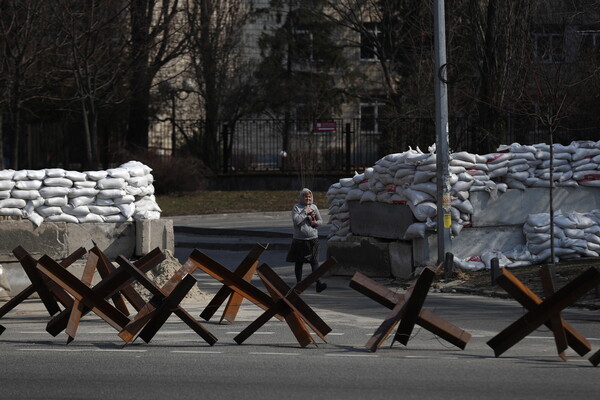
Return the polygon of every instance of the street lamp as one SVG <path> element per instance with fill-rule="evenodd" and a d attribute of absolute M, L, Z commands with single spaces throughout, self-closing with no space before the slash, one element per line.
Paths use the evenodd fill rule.
<path fill-rule="evenodd" d="M 172 151 L 171 155 L 175 157 L 177 138 L 177 133 L 176 116 L 177 118 L 176 104 L 177 100 L 185 100 L 189 97 L 190 93 L 196 92 L 196 87 L 193 81 L 186 79 L 183 83 L 183 87 L 177 87 L 173 81 L 164 81 L 159 84 L 159 91 L 169 96 L 171 104 L 171 115 L 170 119 L 172 126 L 171 136 L 172 146 Z"/>

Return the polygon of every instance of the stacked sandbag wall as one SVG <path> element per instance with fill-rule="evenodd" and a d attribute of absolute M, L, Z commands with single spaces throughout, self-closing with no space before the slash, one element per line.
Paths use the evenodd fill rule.
<path fill-rule="evenodd" d="M 401 153 L 387 155 L 361 173 L 349 178 L 342 178 L 328 189 L 329 211 L 331 227 L 329 237 L 329 242 L 346 241 L 351 235 L 348 201 L 393 203 L 409 205 L 417 222 L 408 227 L 403 239 L 408 240 L 425 237 L 426 230 L 435 230 L 437 209 L 436 160 L 435 150 L 431 147 L 427 153 L 417 148 Z M 452 201 L 451 205 L 452 227 L 452 236 L 458 236 L 463 228 L 471 226 L 471 217 L 474 213 L 473 206 L 469 200 L 471 193 L 479 191 L 488 193 L 491 197 L 496 198 L 509 189 L 525 190 L 529 188 L 551 186 L 550 174 L 551 158 L 550 146 L 546 144 L 524 145 L 515 143 L 508 146 L 501 146 L 496 153 L 480 155 L 463 152 L 451 153 L 449 159 L 449 169 Z M 600 187 L 600 142 L 586 141 L 576 141 L 567 146 L 557 144 L 553 145 L 553 178 L 555 187 L 576 188 L 580 186 Z M 529 262 L 542 262 L 538 256 L 530 258 Z M 527 261 L 515 260 L 520 266 Z M 592 255 L 593 250 L 583 255 Z"/>
<path fill-rule="evenodd" d="M 11 217 L 18 219 L 29 219 L 34 225 L 39 226 L 45 221 L 74 223 L 123 222 L 135 220 L 146 220 L 159 219 L 161 210 L 155 200 L 152 171 L 150 167 L 136 161 L 130 161 L 116 168 L 104 170 L 79 172 L 57 168 L 38 170 L 0 170 L 0 216 Z"/>

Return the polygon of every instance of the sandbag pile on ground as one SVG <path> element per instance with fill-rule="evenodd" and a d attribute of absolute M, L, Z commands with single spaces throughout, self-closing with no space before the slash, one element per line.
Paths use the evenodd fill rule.
<path fill-rule="evenodd" d="M 106 170 L 78 172 L 58 168 L 39 170 L 0 170 L 0 215 L 28 219 L 38 226 L 44 221 L 77 223 L 96 222 L 122 222 L 134 220 L 159 219 L 161 210 L 155 200 L 151 168 L 137 161 L 130 161 L 118 167 Z"/>
<path fill-rule="evenodd" d="M 354 200 L 362 202 L 370 201 L 386 203 L 408 204 L 417 221 L 408 228 L 404 239 L 424 237 L 426 229 L 434 229 L 436 225 L 436 157 L 433 147 L 427 153 L 418 149 L 387 155 L 361 173 L 351 178 L 344 178 L 329 188 L 328 192 L 330 223 L 329 241 L 344 241 L 351 235 L 347 202 Z M 473 207 L 469 199 L 471 192 L 484 191 L 494 198 L 510 188 L 523 190 L 529 187 L 550 187 L 550 146 L 546 144 L 524 145 L 515 143 L 507 146 L 501 146 L 496 153 L 480 155 L 463 152 L 451 153 L 449 159 L 449 176 L 452 200 L 451 207 L 452 225 L 451 229 L 454 236 L 470 224 Z M 586 141 L 576 141 L 567 146 L 557 144 L 553 145 L 553 179 L 556 186 L 576 187 L 580 185 L 600 188 L 600 142 Z"/>

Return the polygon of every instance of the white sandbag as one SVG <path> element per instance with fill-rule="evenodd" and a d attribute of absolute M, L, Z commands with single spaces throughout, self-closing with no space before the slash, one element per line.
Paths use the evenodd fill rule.
<path fill-rule="evenodd" d="M 473 183 L 473 181 L 467 181 L 459 180 L 459 181 L 455 183 L 452 187 L 452 192 L 455 193 L 465 191 L 469 191 L 469 190 Z"/>
<path fill-rule="evenodd" d="M 96 186 L 96 181 L 88 180 L 85 180 L 81 181 L 73 181 L 73 184 L 75 188 L 95 188 Z"/>
<path fill-rule="evenodd" d="M 0 208 L 0 216 L 21 217 L 23 217 L 23 209 L 17 208 Z"/>
<path fill-rule="evenodd" d="M 11 192 L 11 197 L 17 198 L 18 199 L 31 200 L 40 197 L 39 191 L 37 190 L 27 190 L 13 189 Z"/>
<path fill-rule="evenodd" d="M 59 207 L 63 207 L 67 205 L 68 204 L 68 200 L 67 196 L 58 196 L 54 197 L 49 197 L 44 199 L 44 205 L 54 207 L 54 206 Z"/>
<path fill-rule="evenodd" d="M 96 196 L 79 196 L 81 197 L 77 197 L 69 199 L 69 204 L 73 205 L 74 207 L 78 207 L 83 205 L 87 205 L 92 203 L 96 200 Z"/>
<path fill-rule="evenodd" d="M 115 205 L 122 204 L 127 204 L 131 203 L 135 201 L 135 197 L 130 195 L 122 195 L 124 196 L 117 197 L 112 199 Z"/>
<path fill-rule="evenodd" d="M 488 173 L 489 178 L 492 179 L 493 179 L 507 175 L 508 171 L 508 167 L 502 167 L 489 172 Z"/>
<path fill-rule="evenodd" d="M 96 198 L 112 199 L 124 196 L 126 194 L 126 190 L 120 189 L 103 189 L 98 192 L 96 196 L 98 197 Z"/>
<path fill-rule="evenodd" d="M 406 197 L 408 201 L 414 205 L 420 204 L 421 203 L 425 201 L 430 201 L 434 200 L 433 196 L 432 196 L 427 193 L 420 191 L 408 188 L 403 191 L 404 196 Z"/>
<path fill-rule="evenodd" d="M 126 184 L 126 183 L 125 179 L 121 178 L 105 178 L 97 181 L 97 185 L 96 186 L 97 188 L 102 190 L 107 189 L 121 189 L 125 188 Z"/>
<path fill-rule="evenodd" d="M 468 200 L 461 201 L 457 199 L 453 199 L 450 206 L 454 207 L 463 213 L 469 214 L 473 214 L 474 210 L 472 203 Z"/>
<path fill-rule="evenodd" d="M 87 180 L 88 175 L 86 173 L 77 171 L 66 171 L 64 177 L 74 182 L 84 181 Z"/>
<path fill-rule="evenodd" d="M 105 198 L 97 198 L 95 202 L 95 205 L 102 206 L 112 206 L 115 204 L 113 199 L 111 198 L 103 199 Z"/>
<path fill-rule="evenodd" d="M 464 225 L 458 221 L 452 221 L 451 226 L 451 231 L 453 236 L 458 236 L 464 227 Z"/>
<path fill-rule="evenodd" d="M 90 213 L 90 210 L 88 206 L 81 206 L 75 207 L 71 205 L 67 205 L 61 208 L 64 210 L 62 211 L 68 214 L 73 215 L 77 217 L 83 217 Z"/>
<path fill-rule="evenodd" d="M 416 171 L 413 180 L 414 184 L 417 184 L 426 182 L 430 181 L 436 177 L 436 172 Z"/>
<path fill-rule="evenodd" d="M 46 177 L 64 177 L 66 173 L 66 172 L 64 169 L 60 168 L 47 168 L 46 170 L 45 168 L 45 173 Z"/>
<path fill-rule="evenodd" d="M 6 199 L 0 200 L 0 208 L 23 208 L 25 207 L 27 203 L 24 199 L 10 198 Z"/>
<path fill-rule="evenodd" d="M 26 205 L 24 209 L 24 216 L 27 217 L 31 214 L 33 213 L 36 208 L 41 206 L 44 205 L 44 199 L 39 198 L 32 200 L 28 200 Z"/>
<path fill-rule="evenodd" d="M 354 189 L 350 191 L 349 191 L 346 196 L 346 201 L 358 201 L 361 199 L 364 192 L 362 190 L 358 189 Z"/>
<path fill-rule="evenodd" d="M 0 180 L 13 180 L 13 177 L 15 173 L 15 171 L 11 169 L 3 169 L 5 170 L 0 170 Z"/>
<path fill-rule="evenodd" d="M 351 178 L 343 178 L 339 180 L 340 185 L 343 187 L 349 187 L 353 185 L 354 184 L 354 180 Z"/>
<path fill-rule="evenodd" d="M 62 213 L 58 215 L 53 215 L 45 218 L 46 223 L 47 222 L 56 222 L 75 223 L 79 223 L 79 221 L 77 217 L 64 213 Z"/>
<path fill-rule="evenodd" d="M 522 164 L 520 164 L 512 166 L 509 166 L 508 169 L 507 173 L 511 175 L 515 173 L 521 172 L 525 172 L 529 170 L 530 166 L 526 163 Z"/>
<path fill-rule="evenodd" d="M 52 177 L 50 178 L 46 178 L 44 181 L 44 185 L 49 186 L 62 187 L 69 188 L 73 186 L 73 181 L 67 178 L 61 177 Z"/>
<path fill-rule="evenodd" d="M 74 198 L 82 196 L 96 196 L 99 192 L 99 190 L 94 188 L 70 188 L 69 190 L 68 197 L 70 198 Z"/>
<path fill-rule="evenodd" d="M 378 202 L 391 204 L 392 202 L 391 198 L 392 198 L 393 193 L 392 193 L 384 191 L 377 193 L 376 197 L 377 201 Z"/>
<path fill-rule="evenodd" d="M 450 163 L 454 160 L 460 160 L 468 162 L 473 164 L 477 161 L 475 155 L 464 151 L 460 152 L 458 152 L 450 154 Z"/>
<path fill-rule="evenodd" d="M 525 190 L 527 187 L 522 181 L 508 178 L 506 180 L 506 184 L 507 184 L 509 188 L 514 189 Z"/>
<path fill-rule="evenodd" d="M 500 250 L 496 249 L 492 249 L 485 252 L 481 255 L 481 259 L 485 265 L 487 270 L 491 269 L 491 265 L 493 258 L 498 258 L 499 266 L 502 267 L 510 263 L 510 261 Z"/>
<path fill-rule="evenodd" d="M 409 226 L 406 231 L 403 237 L 404 240 L 408 240 L 420 238 L 425 238 L 426 224 L 422 222 L 417 222 L 410 225 Z"/>
<path fill-rule="evenodd" d="M 37 212 L 34 211 L 25 216 L 28 219 L 37 227 L 38 227 L 43 223 L 44 219 L 42 216 L 37 213 Z"/>
<path fill-rule="evenodd" d="M 57 206 L 48 206 L 44 205 L 39 207 L 34 210 L 40 215 L 46 219 L 47 218 L 51 216 L 54 216 L 59 215 L 63 213 L 62 208 Z"/>
<path fill-rule="evenodd" d="M 125 168 L 120 167 L 118 168 L 114 168 L 108 169 L 106 170 L 109 177 L 116 178 L 121 178 L 125 180 L 129 179 L 131 176 L 129 170 Z"/>
<path fill-rule="evenodd" d="M 13 177 L 12 179 L 16 181 L 23 180 L 28 180 L 27 170 L 17 170 L 13 172 Z"/>
<path fill-rule="evenodd" d="M 53 187 L 45 186 L 47 187 L 42 187 L 39 191 L 39 193 L 43 198 L 47 198 L 61 196 L 67 196 L 69 193 L 69 188 L 67 187 L 63 187 L 59 186 Z"/>
<path fill-rule="evenodd" d="M 414 206 L 410 201 L 408 204 L 417 220 L 423 222 L 430 218 L 434 217 L 437 213 L 437 207 L 435 203 L 426 201 Z"/>
<path fill-rule="evenodd" d="M 153 220 L 160 219 L 160 212 L 156 211 L 144 211 L 146 212 L 135 213 L 133 219 L 136 220 Z M 349 229 L 348 227 L 344 228 L 340 228 L 339 233 L 347 234 Z M 107 217 L 105 217 L 106 221 Z"/>
<path fill-rule="evenodd" d="M 106 178 L 108 175 L 108 173 L 107 172 L 103 170 L 98 170 L 100 171 L 85 171 L 85 173 L 88 179 L 96 181 Z"/>
<path fill-rule="evenodd" d="M 458 266 L 461 269 L 467 271 L 475 271 L 484 270 L 486 267 L 479 256 L 473 256 L 463 260 L 455 256 L 454 257 L 454 265 Z"/>
<path fill-rule="evenodd" d="M 27 190 L 35 190 L 40 189 L 43 183 L 41 180 L 19 180 L 21 181 L 16 181 L 15 186 L 16 189 Z"/>
<path fill-rule="evenodd" d="M 44 180 L 44 179 L 46 176 L 46 171 L 44 170 L 26 170 L 27 174 L 27 178 L 30 180 Z"/>
<path fill-rule="evenodd" d="M 394 193 L 391 197 L 391 199 L 390 199 L 392 204 L 407 204 L 407 200 L 405 196 L 402 194 L 398 193 Z"/>
<path fill-rule="evenodd" d="M 577 171 L 573 173 L 573 177 L 576 181 L 587 180 L 596 180 L 600 179 L 600 170 L 584 170 L 582 171 Z"/>
<path fill-rule="evenodd" d="M 127 218 L 129 218 L 133 216 L 136 210 L 136 208 L 134 204 L 130 203 L 128 204 L 121 204 L 117 205 L 121 213 L 122 214 Z"/>
<path fill-rule="evenodd" d="M 86 214 L 88 215 L 77 217 L 80 224 L 81 223 L 103 223 L 105 222 L 103 217 L 99 215 L 91 213 Z"/>
<path fill-rule="evenodd" d="M 581 160 L 587 158 L 592 158 L 598 155 L 600 155 L 600 149 L 596 148 L 578 148 L 572 156 L 572 160 L 575 161 Z"/>
<path fill-rule="evenodd" d="M 103 216 L 110 215 L 119 214 L 121 211 L 118 207 L 114 206 L 106 206 L 90 205 L 86 207 L 88 207 L 90 212 L 99 215 Z"/>
<path fill-rule="evenodd" d="M 119 168 L 126 168 L 129 172 L 131 176 L 140 176 L 145 175 L 151 173 L 152 169 L 148 166 L 138 161 L 132 160 L 134 161 L 129 161 L 119 166 Z"/>
<path fill-rule="evenodd" d="M 550 222 L 550 218 L 549 214 L 545 213 L 539 213 L 535 214 L 530 214 L 527 216 L 526 223 L 527 225 L 535 227 L 544 226 L 549 226 Z M 555 215 L 556 219 L 557 215 Z"/>
<path fill-rule="evenodd" d="M 106 223 L 120 223 L 129 221 L 131 219 L 121 214 L 112 214 L 110 215 L 106 215 L 102 216 L 102 217 Z M 148 215 L 145 215 L 144 218 L 139 218 L 142 219 L 157 219 L 161 218 L 159 213 L 158 217 L 150 214 L 153 212 L 148 212 Z"/>
<path fill-rule="evenodd" d="M 9 191 L 15 187 L 16 182 L 11 180 L 0 180 L 0 191 Z"/>
<path fill-rule="evenodd" d="M 374 169 L 371 167 L 369 167 L 364 170 L 365 179 L 370 180 L 374 173 Z"/>
<path fill-rule="evenodd" d="M 435 198 L 437 195 L 437 187 L 436 183 L 430 182 L 423 182 L 425 183 L 420 183 L 410 186 L 410 189 L 419 191 L 424 192 L 428 194 L 432 197 Z"/>

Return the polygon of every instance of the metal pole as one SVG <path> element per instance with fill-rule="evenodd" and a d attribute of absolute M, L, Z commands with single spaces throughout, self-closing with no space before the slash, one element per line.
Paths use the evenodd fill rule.
<path fill-rule="evenodd" d="M 451 226 L 451 202 L 448 165 L 449 159 L 448 120 L 448 107 L 446 69 L 446 49 L 445 26 L 444 0 L 434 0 L 435 62 L 435 71 L 436 123 L 436 155 L 437 173 L 436 177 L 437 185 L 437 222 L 438 264 L 444 261 L 445 252 L 451 252 L 450 230 Z"/>

